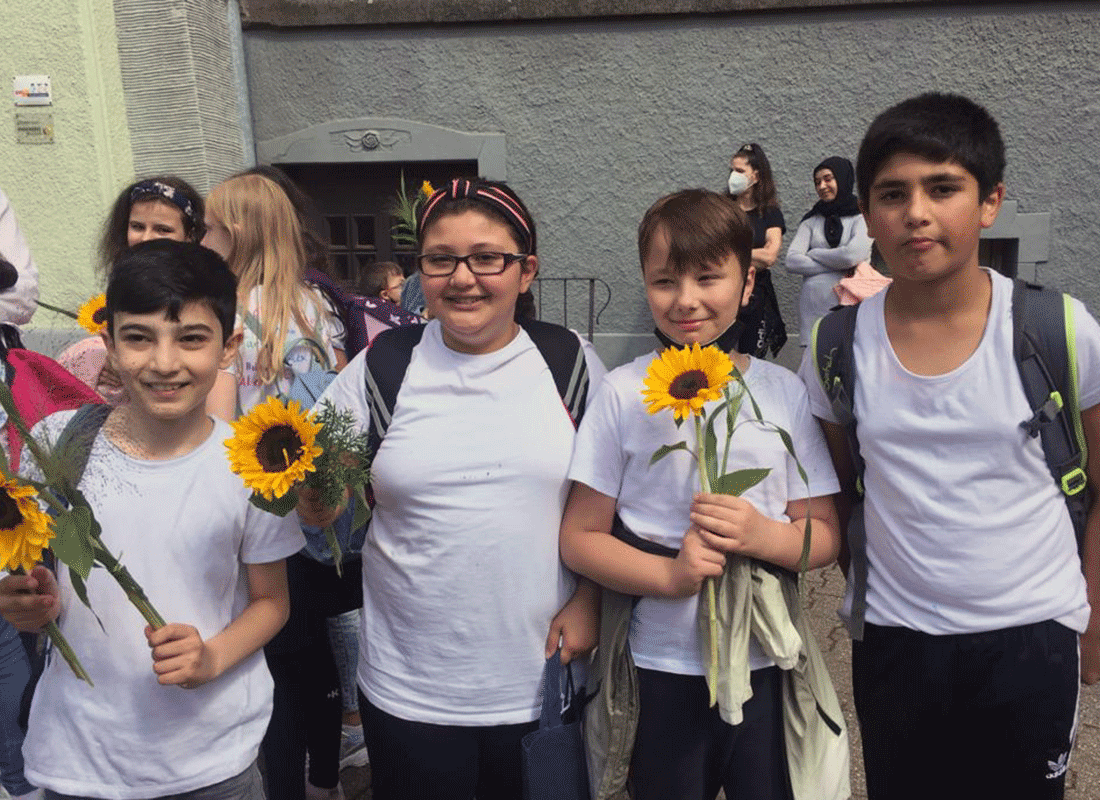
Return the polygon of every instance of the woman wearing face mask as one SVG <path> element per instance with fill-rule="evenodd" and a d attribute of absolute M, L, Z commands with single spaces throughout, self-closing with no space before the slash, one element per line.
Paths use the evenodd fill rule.
<path fill-rule="evenodd" d="M 737 199 L 741 208 L 745 211 L 753 228 L 754 236 L 751 260 L 756 272 L 756 283 L 748 305 L 738 317 L 742 330 L 738 343 L 738 351 L 763 359 L 770 352 L 774 357 L 786 343 L 786 328 L 779 309 L 771 277 L 770 268 L 778 258 L 782 237 L 785 231 L 785 223 L 780 207 L 769 161 L 759 144 L 750 143 L 742 146 L 731 158 L 728 185 L 729 193 Z"/>
<path fill-rule="evenodd" d="M 824 159 L 813 171 L 814 184 L 819 200 L 803 218 L 788 251 L 786 265 L 788 272 L 804 276 L 800 298 L 800 333 L 803 347 L 807 344 L 814 322 L 838 303 L 834 288 L 842 277 L 859 263 L 869 259 L 872 243 L 853 191 L 855 172 L 849 160 L 835 156 Z"/>

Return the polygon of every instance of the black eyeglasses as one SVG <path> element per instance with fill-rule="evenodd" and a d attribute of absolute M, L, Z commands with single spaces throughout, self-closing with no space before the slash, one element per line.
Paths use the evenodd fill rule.
<path fill-rule="evenodd" d="M 530 255 L 485 251 L 462 256 L 439 253 L 417 255 L 418 268 L 422 274 L 432 277 L 442 277 L 451 275 L 455 272 L 459 263 L 464 263 L 471 273 L 482 276 L 502 274 L 513 262 L 525 260 Z"/>

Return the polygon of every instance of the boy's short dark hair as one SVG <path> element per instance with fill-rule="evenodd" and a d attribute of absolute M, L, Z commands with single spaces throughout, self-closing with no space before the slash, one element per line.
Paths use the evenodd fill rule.
<path fill-rule="evenodd" d="M 382 292 L 387 288 L 391 276 L 403 277 L 404 273 L 400 265 L 391 261 L 373 262 L 364 267 L 360 273 L 357 288 L 360 294 L 367 297 L 380 297 Z"/>
<path fill-rule="evenodd" d="M 643 270 L 655 237 L 663 229 L 669 236 L 669 262 L 676 273 L 682 274 L 699 265 L 715 264 L 732 254 L 737 257 L 743 278 L 747 276 L 751 261 L 753 230 L 747 217 L 734 198 L 703 189 L 687 189 L 662 197 L 647 210 L 638 228 L 638 249 Z"/>
<path fill-rule="evenodd" d="M 897 153 L 908 153 L 938 162 L 956 162 L 972 174 L 978 183 L 981 198 L 987 197 L 1002 180 L 1005 164 L 1004 144 L 996 121 L 985 108 L 965 97 L 953 94 L 927 93 L 904 101 L 884 111 L 873 121 L 861 143 L 856 166 L 859 200 L 866 208 L 871 186 L 884 164 Z"/>
<path fill-rule="evenodd" d="M 221 324 L 223 345 L 234 332 L 237 297 L 237 281 L 227 264 L 217 253 L 196 243 L 159 239 L 140 243 L 121 252 L 112 265 L 106 293 L 106 319 L 109 335 L 114 336 L 113 324 L 116 313 L 145 314 L 164 311 L 170 321 L 178 321 L 181 310 L 186 303 L 201 302 L 209 306 Z"/>

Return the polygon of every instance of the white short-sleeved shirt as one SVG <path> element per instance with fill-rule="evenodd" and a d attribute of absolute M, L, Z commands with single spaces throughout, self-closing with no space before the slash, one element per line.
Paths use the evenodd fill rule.
<path fill-rule="evenodd" d="M 106 571 L 94 568 L 86 584 L 92 612 L 75 596 L 65 568 L 59 570 L 62 614 L 57 622 L 96 685 L 92 687 L 75 678 L 62 658 L 52 657 L 35 691 L 24 749 L 27 778 L 34 784 L 63 794 L 126 800 L 191 791 L 237 775 L 256 759 L 272 709 L 272 681 L 260 651 L 210 683 L 192 690 L 158 684 L 144 630 L 147 624 Z M 229 424 L 218 420 L 209 438 L 191 453 L 166 461 L 142 461 L 126 455 L 100 433 L 93 444 L 81 487 L 103 529 L 104 544 L 124 563 L 166 621 L 192 624 L 206 640 L 223 630 L 249 604 L 245 564 L 278 561 L 305 545 L 295 515 L 280 519 L 251 505 L 247 488 L 230 470 L 223 441 L 233 435 Z M 54 441 L 74 411 L 54 413 L 35 428 L 36 438 Z M 33 475 L 32 458 L 24 456 L 25 471 Z"/>
<path fill-rule="evenodd" d="M 568 477 L 618 501 L 615 506 L 626 527 L 642 538 L 679 549 L 688 526 L 691 501 L 700 484 L 694 460 L 687 452 L 673 452 L 651 466 L 650 459 L 659 446 L 685 441 L 694 449 L 694 428 L 689 422 L 677 429 L 671 411 L 649 414 L 642 397 L 643 379 L 654 356 L 650 353 L 610 372 L 587 411 L 578 433 Z M 792 435 L 797 454 L 810 480 L 807 488 L 777 433 L 750 421 L 753 412 L 747 400 L 740 408 L 727 471 L 755 467 L 771 468 L 766 479 L 743 494 L 766 517 L 785 521 L 788 501 L 834 494 L 839 488 L 821 431 L 809 411 L 804 388 L 791 371 L 760 359 L 752 359 L 744 377 L 766 420 L 781 426 Z M 643 597 L 634 609 L 629 639 L 635 662 L 640 667 L 682 674 L 705 675 L 697 622 L 698 596 L 680 599 Z M 753 639 L 750 645 L 750 666 L 755 669 L 771 663 Z M 715 431 L 725 431 L 724 413 L 716 420 Z M 705 406 L 708 414 L 718 401 Z"/>
<path fill-rule="evenodd" d="M 295 374 L 309 371 L 314 362 L 314 351 L 308 344 L 298 344 L 287 353 L 282 375 L 273 383 L 265 385 L 258 378 L 257 369 L 260 341 L 252 327 L 246 324 L 243 313 L 238 313 L 237 328 L 243 330 L 243 337 L 236 362 L 230 369 L 238 377 L 238 397 L 241 413 L 246 414 L 256 405 L 270 397 L 289 392 Z M 318 316 L 318 306 L 308 299 L 302 303 L 302 310 L 307 322 L 315 331 L 308 336 L 323 346 L 331 366 L 335 368 L 335 349 L 344 349 L 344 328 L 328 300 L 316 289 L 306 288 L 306 295 L 316 295 L 322 313 Z M 255 287 L 250 294 L 247 310 L 258 320 L 264 320 L 260 306 L 261 287 Z M 291 314 L 287 322 L 286 343 L 294 342 L 305 336 Z M 282 360 L 286 344 L 279 347 L 277 355 Z"/>
<path fill-rule="evenodd" d="M 412 354 L 386 436 L 372 464 L 372 484 L 376 503 L 362 555 L 364 600 L 360 637 L 358 682 L 371 703 L 399 718 L 444 725 L 499 725 L 531 722 L 539 716 L 539 690 L 544 664 L 543 651 L 551 620 L 572 595 L 575 580 L 559 561 L 558 532 L 568 489 L 566 478 L 575 432 L 544 359 L 523 329 L 506 347 L 485 355 L 464 355 L 445 346 L 438 321 L 431 321 Z M 368 425 L 364 352 L 355 357 L 319 399 L 353 412 L 364 426 Z M 582 340 L 591 382 L 594 387 L 606 372 L 591 346 Z"/>
<path fill-rule="evenodd" d="M 902 367 L 885 332 L 884 291 L 862 302 L 858 312 L 854 346 L 857 379 L 854 399 L 861 453 L 866 463 L 864 513 L 869 567 L 866 620 L 874 624 L 905 627 L 934 634 L 983 632 L 1052 619 L 1083 632 L 1090 615 L 1073 529 L 1062 494 L 1048 471 L 1039 438 L 1029 438 L 1020 423 L 1032 416 L 1012 354 L 1011 280 L 991 270 L 992 298 L 987 327 L 975 352 L 958 368 L 939 376 L 919 376 Z M 1073 300 L 1081 408 L 1100 403 L 1100 327 L 1080 302 Z M 835 422 L 808 348 L 800 370 L 815 417 Z M 851 609 L 850 587 L 844 612 Z"/>

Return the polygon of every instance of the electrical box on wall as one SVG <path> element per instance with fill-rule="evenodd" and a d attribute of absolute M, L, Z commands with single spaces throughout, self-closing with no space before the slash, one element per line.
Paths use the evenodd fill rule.
<path fill-rule="evenodd" d="M 52 106 L 52 92 L 50 76 L 39 74 L 13 76 L 13 103 L 17 110 L 14 115 L 16 144 L 54 144 L 54 120 L 53 113 L 39 110 L 43 107 Z"/>
<path fill-rule="evenodd" d="M 21 75 L 13 77 L 13 87 L 14 105 L 19 106 L 47 106 L 52 105 L 52 93 L 49 75 Z"/>

